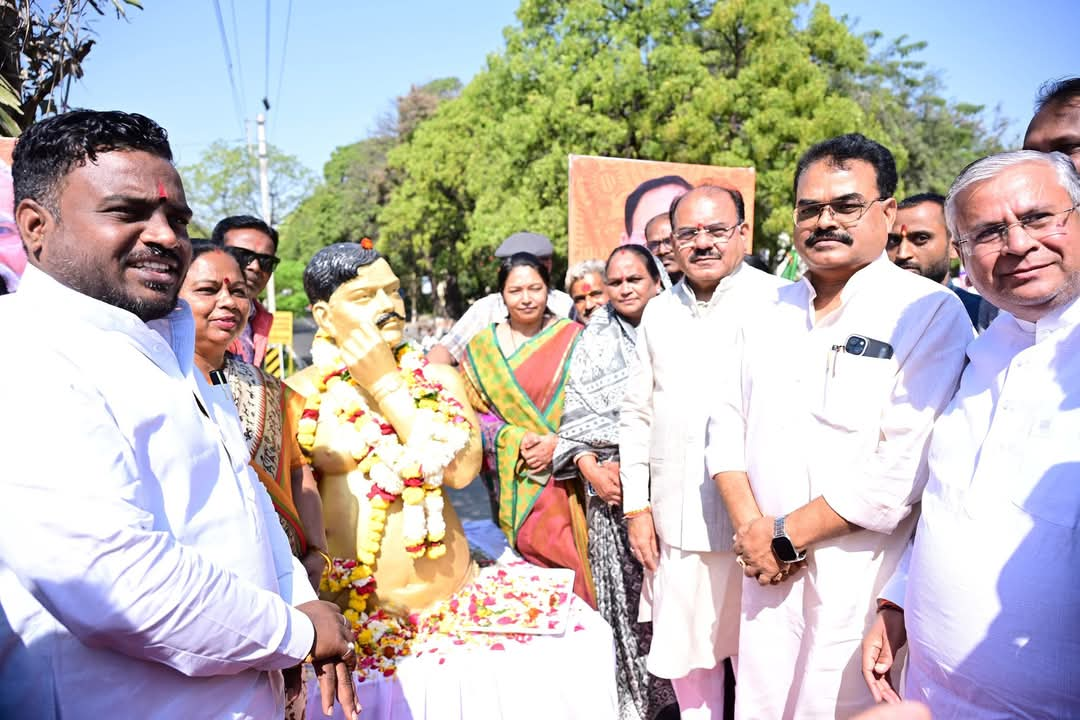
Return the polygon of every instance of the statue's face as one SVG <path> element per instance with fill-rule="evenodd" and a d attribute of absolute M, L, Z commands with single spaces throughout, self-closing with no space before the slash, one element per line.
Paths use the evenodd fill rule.
<path fill-rule="evenodd" d="M 339 286 L 327 301 L 317 303 L 313 308 L 313 315 L 320 328 L 329 333 L 338 343 L 359 329 L 375 327 L 385 342 L 394 347 L 402 341 L 405 319 L 404 302 L 399 293 L 400 282 L 385 260 L 381 258 L 375 262 L 360 268 L 356 278 Z"/>

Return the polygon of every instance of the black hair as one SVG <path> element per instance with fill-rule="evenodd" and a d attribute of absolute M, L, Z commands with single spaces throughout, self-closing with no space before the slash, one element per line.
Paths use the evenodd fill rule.
<path fill-rule="evenodd" d="M 515 268 L 522 267 L 529 267 L 534 269 L 540 276 L 545 286 L 550 290 L 550 274 L 546 266 L 534 255 L 530 253 L 520 252 L 507 257 L 501 261 L 498 273 L 498 288 L 501 295 L 505 287 L 508 277 Z"/>
<path fill-rule="evenodd" d="M 1035 114 L 1041 112 L 1046 106 L 1055 104 L 1068 102 L 1076 98 L 1080 98 L 1080 76 L 1047 81 L 1040 86 L 1035 103 Z"/>
<path fill-rule="evenodd" d="M 204 238 L 191 238 L 190 241 L 192 251 L 191 256 L 192 261 L 199 256 L 208 252 L 215 251 L 226 251 L 226 249 L 220 244 Z"/>
<path fill-rule="evenodd" d="M 940 194 L 929 192 L 925 192 L 910 196 L 901 201 L 897 206 L 897 210 L 908 209 L 927 202 L 938 204 L 944 211 L 944 207 L 946 198 Z"/>
<path fill-rule="evenodd" d="M 332 294 L 343 284 L 356 278 L 360 268 L 370 265 L 382 257 L 376 250 L 366 248 L 358 243 L 348 242 L 341 242 L 332 244 L 319 250 L 310 260 L 303 273 L 303 282 L 305 291 L 311 303 L 329 300 Z"/>
<path fill-rule="evenodd" d="M 166 131 L 152 120 L 140 114 L 115 111 L 99 111 L 78 109 L 43 119 L 33 124 L 22 133 L 13 152 L 12 172 L 16 207 L 23 199 L 33 199 L 46 207 L 55 215 L 59 214 L 58 185 L 69 172 L 90 162 L 96 162 L 98 154 L 116 151 L 142 151 L 172 162 L 172 154 Z"/>
<path fill-rule="evenodd" d="M 607 274 L 607 269 L 617 254 L 622 253 L 629 253 L 638 256 L 652 280 L 659 285 L 662 281 L 660 272 L 657 261 L 654 257 L 644 246 L 632 243 L 617 246 L 609 256 L 605 264 L 605 279 Z"/>
<path fill-rule="evenodd" d="M 215 226 L 211 235 L 211 240 L 216 243 L 225 245 L 225 236 L 228 231 L 236 229 L 252 229 L 263 233 L 271 239 L 275 253 L 278 246 L 278 232 L 263 220 L 257 217 L 249 215 L 233 215 L 220 220 Z"/>
<path fill-rule="evenodd" d="M 644 181 L 628 194 L 625 201 L 624 218 L 625 231 L 628 236 L 632 233 L 633 217 L 641 198 L 647 193 L 657 188 L 669 185 L 676 185 L 690 191 L 692 185 L 679 175 L 666 175 Z"/>
<path fill-rule="evenodd" d="M 874 167 L 878 194 L 879 199 L 892 198 L 897 184 L 897 172 L 893 155 L 886 147 L 858 133 L 850 133 L 828 139 L 811 147 L 799 158 L 793 183 L 793 191 L 797 198 L 797 185 L 800 177 L 811 164 L 821 160 L 829 160 L 831 165 L 844 168 L 848 162 L 854 160 L 865 161 Z"/>
<path fill-rule="evenodd" d="M 721 193 L 727 194 L 731 198 L 736 210 L 736 222 L 740 224 L 745 221 L 745 202 L 740 192 L 736 189 L 713 185 L 702 185 L 674 199 L 669 209 L 669 222 L 674 233 L 676 224 L 675 221 L 675 213 L 683 198 L 695 191 L 704 191 L 700 194 L 709 195 Z"/>

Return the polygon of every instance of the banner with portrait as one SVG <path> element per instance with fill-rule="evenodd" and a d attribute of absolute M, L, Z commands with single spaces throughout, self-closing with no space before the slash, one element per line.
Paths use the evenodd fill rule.
<path fill-rule="evenodd" d="M 13 292 L 26 265 L 26 258 L 14 219 L 14 196 L 11 170 L 12 154 L 16 139 L 8 138 L 0 138 L 0 293 Z"/>
<path fill-rule="evenodd" d="M 746 220 L 752 232 L 756 174 L 754 168 L 737 168 L 604 157 L 571 155 L 569 159 L 569 187 L 568 262 L 572 265 L 583 260 L 594 258 L 605 260 L 616 246 L 630 242 L 644 244 L 644 226 L 652 217 L 667 211 L 673 199 L 692 187 L 708 184 L 733 188 L 741 193 L 745 202 Z M 745 249 L 752 252 L 752 234 Z"/>

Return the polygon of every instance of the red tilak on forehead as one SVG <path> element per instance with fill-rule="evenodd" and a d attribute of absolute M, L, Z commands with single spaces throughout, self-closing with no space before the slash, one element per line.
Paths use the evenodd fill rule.
<path fill-rule="evenodd" d="M 587 282 L 582 283 L 582 288 L 583 292 L 588 293 L 592 290 L 591 285 Z"/>
<path fill-rule="evenodd" d="M 907 233 L 907 229 L 906 224 L 902 224 L 900 230 L 900 234 L 902 238 L 906 239 Z"/>
<path fill-rule="evenodd" d="M 168 200 L 166 189 L 162 181 L 158 179 L 157 184 L 157 194 L 160 200 Z"/>

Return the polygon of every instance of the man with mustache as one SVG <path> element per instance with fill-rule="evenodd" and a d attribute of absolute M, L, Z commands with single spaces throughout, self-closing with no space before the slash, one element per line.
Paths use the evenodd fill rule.
<path fill-rule="evenodd" d="M 984 330 L 996 315 L 996 308 L 978 295 L 954 285 L 949 274 L 952 260 L 958 258 L 946 227 L 944 211 L 945 197 L 934 193 L 921 193 L 906 198 L 897 205 L 896 219 L 887 241 L 886 250 L 890 259 L 899 267 L 946 286 L 954 292 L 962 301 L 974 327 L 979 331 Z"/>
<path fill-rule="evenodd" d="M 648 303 L 637 331 L 638 370 L 629 378 L 620 418 L 620 474 L 631 552 L 646 570 L 640 619 L 653 622 L 653 639 L 647 662 L 649 673 L 672 680 L 683 718 L 720 718 L 724 708 L 725 660 L 737 653 L 741 573 L 731 549 L 733 528 L 704 464 L 706 406 L 703 392 L 718 379 L 713 369 L 733 336 L 736 317 L 756 304 L 766 304 L 785 281 L 743 264 L 749 232 L 741 193 L 727 187 L 701 186 L 681 196 L 669 211 L 676 257 L 683 280 Z"/>
<path fill-rule="evenodd" d="M 877 594 L 899 561 L 916 521 L 915 511 L 926 477 L 926 447 L 932 424 L 954 393 L 973 329 L 962 305 L 953 292 L 898 269 L 883 252 L 895 215 L 896 170 L 890 151 L 860 134 L 836 137 L 811 147 L 798 162 L 795 176 L 794 245 L 809 269 L 801 282 L 780 289 L 778 303 L 749 310 L 740 329 L 731 362 L 718 368 L 717 399 L 709 421 L 707 461 L 736 530 L 734 550 L 744 568 L 736 714 L 747 718 L 828 718 L 853 716 L 874 703 L 861 674 L 860 642 L 875 612 Z"/>
<path fill-rule="evenodd" d="M 251 300 L 251 309 L 245 329 L 228 350 L 250 364 L 261 366 L 265 358 L 269 335 L 273 322 L 273 315 L 257 299 L 266 287 L 275 268 L 280 261 L 276 254 L 278 239 L 277 231 L 261 219 L 249 215 L 228 216 L 217 223 L 212 232 L 212 241 L 216 244 L 230 247 L 245 274 Z"/>
<path fill-rule="evenodd" d="M 30 261 L 17 293 L 0 301 L 0 325 L 11 344 L 0 355 L 6 412 L 0 413 L 0 436 L 14 451 L 0 454 L 0 658 L 0 717 L 281 717 L 285 711 L 281 670 L 314 658 L 326 701 L 335 685 L 351 719 L 357 715 L 349 675 L 352 640 L 337 606 L 317 600 L 300 563 L 293 558 L 269 497 L 252 471 L 236 416 L 222 413 L 193 359 L 194 329 L 189 306 L 176 298 L 192 254 L 187 229 L 191 214 L 164 129 L 140 114 L 78 110 L 44 119 L 24 131 L 14 152 L 16 218 Z"/>

